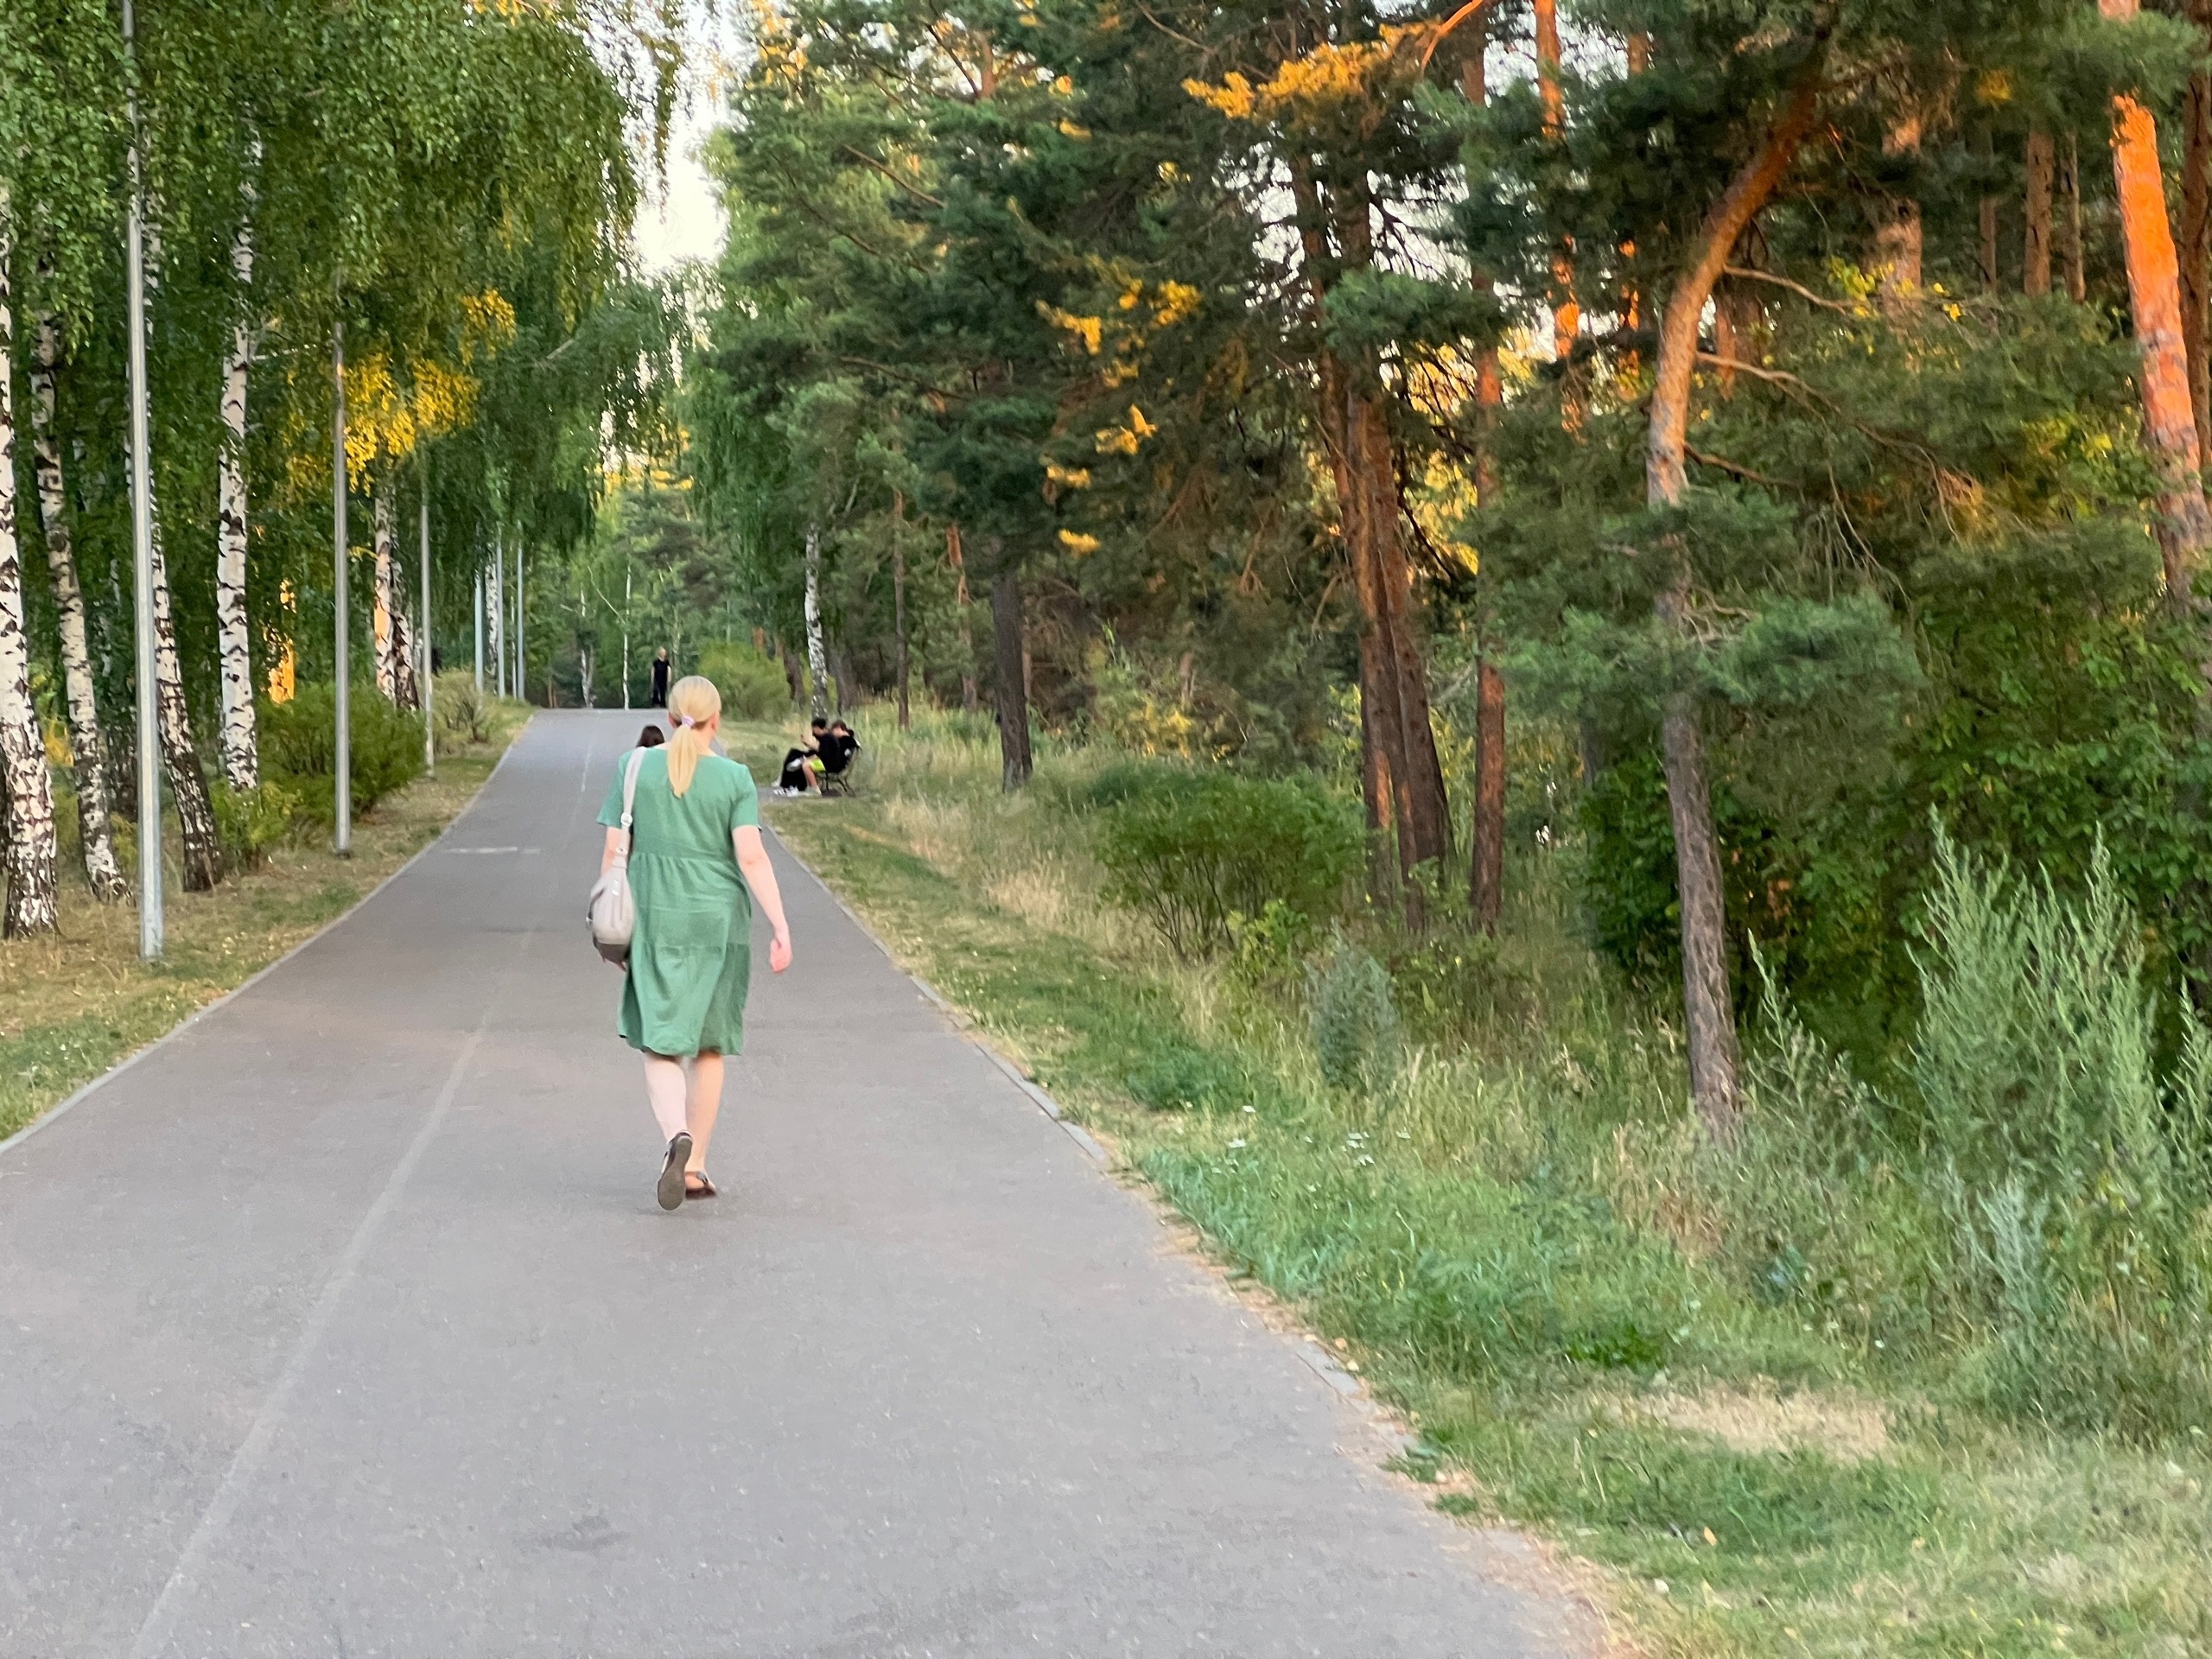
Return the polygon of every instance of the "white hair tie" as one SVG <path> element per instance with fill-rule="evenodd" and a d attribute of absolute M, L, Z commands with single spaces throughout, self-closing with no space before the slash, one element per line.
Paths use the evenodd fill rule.
<path fill-rule="evenodd" d="M 673 725 L 678 728 L 690 728 L 696 723 L 692 718 L 678 715 L 672 715 L 671 718 Z"/>

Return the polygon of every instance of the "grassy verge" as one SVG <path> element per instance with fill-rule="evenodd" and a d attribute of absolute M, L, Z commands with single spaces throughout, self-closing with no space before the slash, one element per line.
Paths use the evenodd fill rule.
<path fill-rule="evenodd" d="M 1002 798 L 989 728 L 932 716 L 910 737 L 868 721 L 870 771 L 857 801 L 770 803 L 771 821 L 911 967 L 961 1006 L 1200 1228 L 1230 1268 L 1291 1300 L 1420 1433 L 1409 1472 L 1433 1482 L 1440 1507 L 1529 1528 L 1594 1567 L 1624 1622 L 1651 1651 L 1687 1655 L 2177 1655 L 2212 1651 L 2212 1467 L 2201 1435 L 2160 1446 L 2025 1427 L 1964 1404 L 1945 1366 L 1884 1338 L 1902 1319 L 1878 1281 L 1763 1291 L 1713 1242 L 1757 1165 L 1715 1168 L 1691 1130 L 1673 1033 L 1605 977 L 1575 941 L 1560 855 L 1534 855 L 1514 872 L 1515 906 L 1501 943 L 1425 965 L 1436 1008 L 1408 1007 L 1421 1046 L 1390 1090 L 1359 1097 L 1321 1081 L 1295 986 L 1268 982 L 1265 962 L 1192 967 L 1166 956 L 1139 920 L 1107 901 L 1085 786 L 1116 756 L 1048 751 L 1032 791 Z M 784 734 L 746 728 L 732 746 L 770 778 Z M 1832 1200 L 1871 1205 L 1872 1181 Z"/>
<path fill-rule="evenodd" d="M 351 857 L 339 858 L 324 838 L 303 836 L 270 847 L 260 868 L 232 874 L 213 893 L 188 893 L 173 855 L 166 875 L 165 954 L 158 963 L 140 958 L 136 905 L 101 906 L 93 900 L 78 869 L 65 868 L 60 894 L 60 929 L 56 937 L 0 942 L 0 1136 L 9 1135 L 340 916 L 441 831 L 473 799 L 527 716 L 520 704 L 499 709 L 488 741 L 440 757 L 437 771 L 388 797 L 355 823 Z"/>

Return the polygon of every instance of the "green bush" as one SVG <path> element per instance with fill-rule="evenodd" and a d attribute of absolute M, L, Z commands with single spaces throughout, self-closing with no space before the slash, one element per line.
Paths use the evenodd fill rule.
<path fill-rule="evenodd" d="M 295 789 L 266 778 L 256 789 L 236 791 L 219 779 L 211 787 L 211 801 L 225 865 L 231 869 L 257 868 L 264 860 L 267 849 L 288 836 L 300 819 L 302 800 Z"/>
<path fill-rule="evenodd" d="M 1332 1087 L 1364 1094 L 1379 1093 L 1397 1073 L 1401 1052 L 1401 1030 L 1389 974 L 1378 961 L 1339 935 L 1326 963 L 1310 969 L 1311 1021 L 1315 1050 L 1324 1077 Z"/>
<path fill-rule="evenodd" d="M 784 715 L 792 708 L 790 687 L 781 665 L 772 658 L 741 641 L 709 641 L 698 649 L 696 672 L 714 682 L 720 694 L 725 720 L 760 721 Z"/>
<path fill-rule="evenodd" d="M 478 685 L 472 671 L 460 670 L 443 672 L 435 677 L 433 697 L 434 721 L 439 753 L 445 753 L 488 742 L 493 735 L 495 708 L 493 698 Z"/>
<path fill-rule="evenodd" d="M 2212 1413 L 2212 1032 L 2184 1008 L 2182 1061 L 2162 1076 L 2140 926 L 2101 845 L 2080 899 L 2068 899 L 2048 880 L 2024 883 L 1960 850 L 1938 832 L 1936 880 L 1927 901 L 1933 945 L 1922 962 L 1923 1012 L 1910 1062 L 1929 1186 L 1956 1228 L 1955 1269 L 1990 1337 L 1970 1370 L 1993 1402 L 2039 1420 L 2145 1434 L 2174 1433 Z"/>
<path fill-rule="evenodd" d="M 1141 788 L 1108 812 L 1099 838 L 1098 856 L 1110 875 L 1109 896 L 1147 916 L 1179 956 L 1209 956 L 1230 944 L 1232 918 L 1261 915 L 1271 900 L 1318 920 L 1338 914 L 1349 880 L 1359 864 L 1363 838 L 1356 810 L 1310 783 L 1197 774 L 1173 788 Z"/>
<path fill-rule="evenodd" d="M 328 823 L 334 817 L 334 690 L 329 683 L 302 684 L 290 701 L 262 704 L 258 714 L 264 787 L 272 783 L 297 798 L 296 818 L 314 823 Z M 403 712 L 378 695 L 371 684 L 355 685 L 349 701 L 349 779 L 353 812 L 365 813 L 387 795 L 412 781 L 423 770 L 423 734 L 418 717 Z"/>

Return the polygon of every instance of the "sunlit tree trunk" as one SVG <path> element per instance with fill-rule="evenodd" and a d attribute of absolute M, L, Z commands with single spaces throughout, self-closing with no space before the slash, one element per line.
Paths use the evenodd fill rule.
<path fill-rule="evenodd" d="M 2183 611 L 2190 605 L 2194 569 L 2212 542 L 2212 511 L 2208 510 L 2202 484 L 2197 428 L 2190 393 L 2190 372 L 2183 327 L 2177 257 L 2171 232 L 2154 118 L 2139 100 L 2123 93 L 2114 98 L 2111 145 L 2135 336 L 2142 363 L 2138 382 L 2144 408 L 2146 444 L 2160 481 L 2156 515 L 2169 605 Z M 2105 16 L 2123 21 L 2136 16 L 2136 0 L 2100 0 Z"/>
<path fill-rule="evenodd" d="M 1924 240 L 1922 208 L 1916 195 L 1906 195 L 1886 203 L 1885 220 L 1877 230 L 1874 264 L 1882 297 L 1893 302 L 1916 296 L 1922 287 Z M 1883 153 L 1890 158 L 1918 157 L 1923 140 L 1923 124 L 1917 111 L 1908 111 L 1891 124 L 1884 137 Z"/>
<path fill-rule="evenodd" d="M 60 448 L 55 425 L 61 338 L 59 321 L 49 315 L 40 319 L 35 333 L 31 381 L 34 474 L 56 610 L 63 675 L 63 690 L 73 754 L 81 848 L 89 887 L 98 899 L 112 903 L 128 896 L 129 887 L 114 852 L 105 747 L 98 718 L 95 682 L 89 654 L 86 605 L 79 576 L 67 509 Z"/>
<path fill-rule="evenodd" d="M 4 872 L 5 903 L 0 912 L 0 931 L 11 938 L 54 931 L 58 925 L 55 882 L 58 852 L 51 779 L 31 688 L 27 599 L 17 533 L 12 378 L 13 332 L 9 275 L 11 245 L 10 203 L 4 186 L 0 186 L 0 779 L 5 795 L 4 848 L 0 848 L 0 872 Z"/>
<path fill-rule="evenodd" d="M 374 493 L 372 543 L 373 572 L 372 617 L 375 683 L 378 692 L 388 701 L 398 703 L 399 649 L 395 622 L 397 602 L 395 582 L 396 511 L 390 480 L 381 479 Z M 517 688 L 519 695 L 521 675 L 517 671 Z"/>
<path fill-rule="evenodd" d="M 1719 1135 L 1732 1134 L 1739 1115 L 1738 1052 L 1729 984 L 1720 861 L 1705 762 L 1700 710 L 1694 695 L 1685 690 L 1668 697 L 1662 715 L 1662 749 L 1676 858 L 1689 1077 L 1693 1096 L 1707 1126 Z M 1820 86 L 1820 61 L 1806 68 L 1759 145 L 1706 216 L 1691 245 L 1691 257 L 1669 298 L 1660 327 L 1646 448 L 1647 500 L 1655 508 L 1679 505 L 1687 492 L 1687 436 L 1701 316 L 1733 247 L 1784 176 L 1815 118 Z M 1695 596 L 1688 548 L 1675 549 L 1676 572 L 1657 603 L 1662 625 L 1686 632 Z"/>
<path fill-rule="evenodd" d="M 238 310 L 226 367 L 220 410 L 224 430 L 218 454 L 218 549 L 216 592 L 222 723 L 220 749 L 225 779 L 232 789 L 243 791 L 257 786 L 258 775 L 254 690 L 246 596 L 249 506 L 245 472 L 248 390 L 258 334 L 251 296 L 255 251 L 253 231 L 254 191 L 249 175 L 245 210 L 232 241 L 231 260 Z"/>
<path fill-rule="evenodd" d="M 817 524 L 810 522 L 805 531 L 804 606 L 810 686 L 810 715 L 826 721 L 830 715 L 827 655 L 823 629 L 820 598 L 820 531 Z"/>
<path fill-rule="evenodd" d="M 422 704 L 416 668 L 413 632 L 407 611 L 396 604 L 391 612 L 393 639 L 395 701 L 402 710 L 418 711 Z M 394 582 L 395 598 L 404 587 L 404 582 Z"/>
<path fill-rule="evenodd" d="M 2053 197 L 2056 167 L 2056 152 L 2050 132 L 2038 126 L 2029 132 L 2025 147 L 2025 193 L 2024 219 L 2022 284 L 2024 293 L 2032 296 L 2048 296 L 2051 287 L 2053 242 Z"/>
<path fill-rule="evenodd" d="M 1024 787 L 1032 776 L 1033 764 L 1026 680 L 1027 658 L 1022 592 L 1017 571 L 1001 557 L 991 590 L 995 654 L 995 688 L 1001 735 L 1003 790 L 1010 791 Z"/>
<path fill-rule="evenodd" d="M 2212 304 L 2207 284 L 2212 283 L 2212 73 L 2200 69 L 2188 80 L 2179 256 L 2180 305 L 2192 410 L 2200 456 L 2212 453 L 2212 354 L 2208 354 L 2208 324 Z M 2190 15 L 2212 48 L 2212 0 L 2190 0 Z"/>

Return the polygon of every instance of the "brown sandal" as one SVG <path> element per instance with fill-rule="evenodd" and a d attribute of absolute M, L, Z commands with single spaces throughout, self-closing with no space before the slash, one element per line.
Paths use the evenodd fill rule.
<path fill-rule="evenodd" d="M 684 1198 L 689 1201 L 718 1197 L 718 1190 L 704 1171 L 687 1171 L 685 1174 Z M 699 1184 L 696 1186 L 690 1184 L 695 1178 Z"/>

